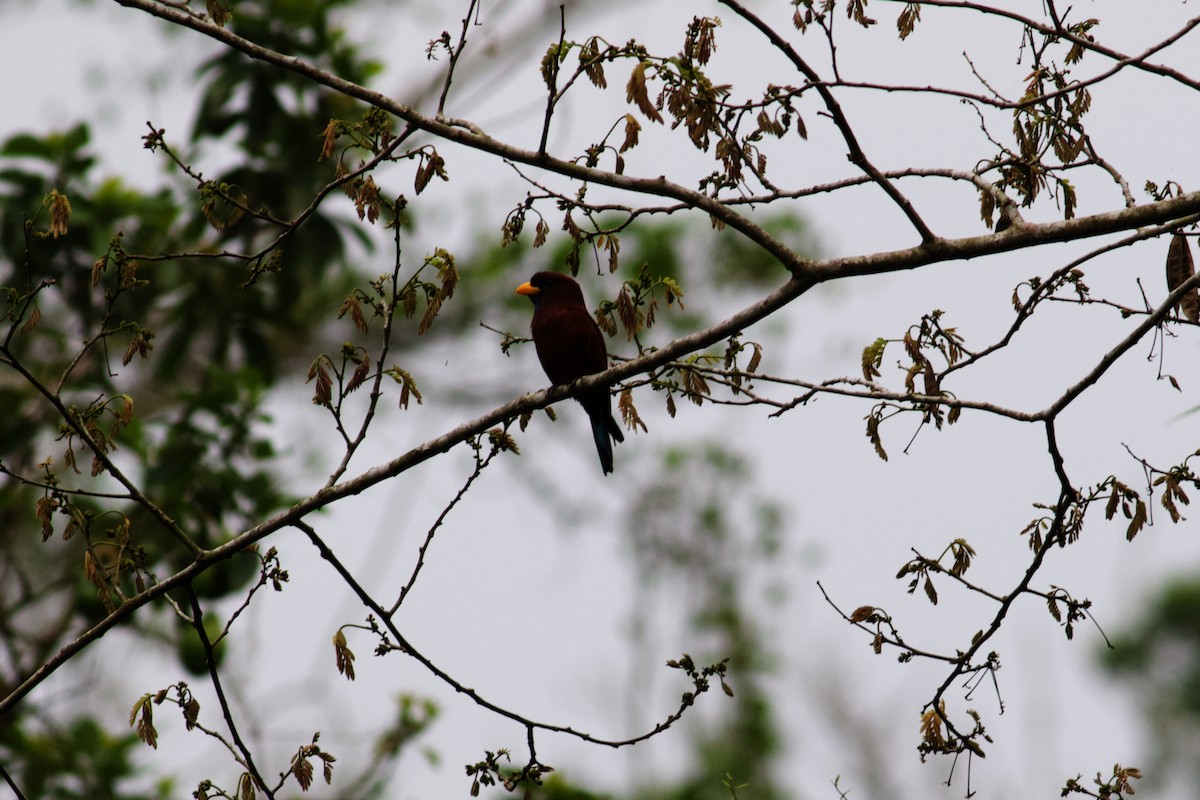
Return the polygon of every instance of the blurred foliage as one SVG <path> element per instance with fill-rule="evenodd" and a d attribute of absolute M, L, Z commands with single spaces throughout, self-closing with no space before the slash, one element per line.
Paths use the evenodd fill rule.
<path fill-rule="evenodd" d="M 775 659 L 760 621 L 771 616 L 765 612 L 782 599 L 782 584 L 771 569 L 780 551 L 783 516 L 779 504 L 754 492 L 753 467 L 721 440 L 675 448 L 663 453 L 657 479 L 640 488 L 631 505 L 626 527 L 643 591 L 659 582 L 679 582 L 681 591 L 690 598 L 690 623 L 705 651 L 696 655 L 701 663 L 728 658 L 733 696 L 717 719 L 706 726 L 694 721 L 687 727 L 695 750 L 681 781 L 637 791 L 637 800 L 727 800 L 730 796 L 729 780 L 749 786 L 738 796 L 763 800 L 788 796 L 774 778 L 772 761 L 781 748 L 776 718 L 765 683 Z M 643 637 L 649 632 L 641 625 L 637 627 Z"/>
<path fill-rule="evenodd" d="M 1113 647 L 1100 651 L 1100 664 L 1136 696 L 1144 719 L 1151 768 L 1146 770 L 1150 785 L 1161 785 L 1169 774 L 1176 774 L 1184 785 L 1196 786 L 1200 778 L 1200 575 L 1183 575 L 1166 584 L 1149 601 L 1136 617 L 1112 638 Z"/>
<path fill-rule="evenodd" d="M 106 437 L 121 468 L 201 547 L 212 547 L 292 501 L 278 478 L 263 402 L 276 382 L 291 377 L 324 332 L 312 319 L 325 319 L 357 279 L 351 255 L 371 245 L 349 222 L 320 207 L 292 232 L 270 220 L 297 217 L 332 176 L 330 166 L 317 163 L 321 132 L 330 117 L 358 114 L 345 98 L 225 50 L 203 66 L 198 77 L 201 104 L 184 156 L 172 162 L 172 131 L 151 136 L 168 171 L 163 189 L 143 190 L 100 172 L 86 123 L 48 134 L 21 133 L 0 144 L 0 284 L 6 296 L 5 354 L 0 366 L 0 465 L 0 636 L 6 644 L 0 666 L 3 695 L 76 634 L 105 615 L 106 594 L 79 567 L 106 545 L 121 552 L 115 591 L 153 574 L 170 574 L 192 557 L 140 506 L 96 497 L 55 494 L 54 487 L 78 485 L 71 462 L 76 454 L 84 471 L 91 454 L 65 433 L 61 412 L 18 373 L 18 368 Z M 117 788 L 134 773 L 128 756 L 136 737 L 108 735 L 87 716 L 44 727 L 36 704 L 27 702 L 0 721 L 0 761 L 32 797 L 136 797 Z M 239 3 L 235 25 L 243 32 L 364 82 L 376 71 L 329 20 L 338 3 L 279 2 Z M 258 572 L 254 558 L 235 558 L 207 571 L 195 588 L 205 598 L 240 594 Z M 152 620 L 137 623 L 172 645 L 189 669 L 204 668 L 187 625 L 165 628 Z M 287 231 L 269 272 L 239 274 L 219 253 L 260 251 Z M 219 213 L 205 206 L 216 188 L 243 200 L 253 214 Z M 189 166 L 215 153 L 238 155 L 219 177 L 203 178 Z M 127 407 L 124 422 L 100 408 Z M 15 475 L 43 485 L 19 485 Z"/>
<path fill-rule="evenodd" d="M 135 749 L 141 746 L 136 735 L 131 733 L 115 736 L 108 733 L 94 720 L 84 717 L 72 721 L 61 727 L 44 720 L 22 726 L 0 725 L 0 748 L 14 756 L 5 758 L 6 767 L 20 776 L 21 788 L 27 797 L 43 800 L 75 800 L 82 797 L 91 800 L 148 800 L 173 797 L 170 781 L 159 784 L 153 793 L 128 792 L 122 785 L 138 777 L 131 758 Z M 22 769 L 12 769 L 19 763 Z"/>

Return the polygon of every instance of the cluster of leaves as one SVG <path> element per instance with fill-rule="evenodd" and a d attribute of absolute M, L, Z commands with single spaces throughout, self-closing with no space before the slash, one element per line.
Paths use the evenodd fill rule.
<path fill-rule="evenodd" d="M 997 188 L 1014 190 L 1026 207 L 1032 205 L 1041 191 L 1051 188 L 1061 204 L 1065 219 L 1074 217 L 1076 202 L 1075 188 L 1061 173 L 1086 156 L 1094 157 L 1088 137 L 1084 131 L 1083 120 L 1091 106 L 1091 95 L 1087 88 L 1073 86 L 1069 67 L 1079 62 L 1084 54 L 1083 42 L 1090 40 L 1089 31 L 1099 23 L 1095 18 L 1066 26 L 1069 46 L 1061 68 L 1049 60 L 1048 49 L 1063 43 L 1064 37 L 1056 34 L 1035 37 L 1033 31 L 1027 31 L 1029 51 L 1033 62 L 1027 80 L 1025 92 L 1013 114 L 1013 133 L 1017 146 L 1016 152 L 1004 151 L 989 166 L 999 170 L 1001 178 L 996 184 Z M 1052 153 L 1058 162 L 1052 165 L 1045 163 L 1045 156 Z"/>
<path fill-rule="evenodd" d="M 881 370 L 887 345 L 897 341 L 902 342 L 907 363 L 899 362 L 898 366 L 904 373 L 904 389 L 907 394 L 929 397 L 951 396 L 941 388 L 941 378 L 947 368 L 954 367 L 967 353 L 963 346 L 963 339 L 956 327 L 942 326 L 943 311 L 936 309 L 922 317 L 919 323 L 908 328 L 900 340 L 891 340 L 880 337 L 862 350 L 861 368 L 864 381 L 873 384 L 882 376 Z M 885 419 L 905 411 L 920 411 L 923 423 L 933 422 L 939 430 L 945 421 L 954 424 L 961 414 L 961 406 L 952 406 L 945 413 L 941 404 L 924 399 L 903 405 L 888 401 L 882 401 L 874 406 L 866 418 L 866 434 L 881 459 L 885 461 L 889 458 L 881 440 L 880 426 Z M 945 366 L 939 369 L 934 366 L 926 352 L 936 352 Z M 919 392 L 916 383 L 919 376 L 922 382 Z"/>
<path fill-rule="evenodd" d="M 979 177 L 996 176 L 988 188 L 980 187 L 981 220 L 1001 231 L 1009 224 L 1007 217 L 995 224 L 996 203 L 1009 191 L 1025 206 L 1031 206 L 1044 192 L 1049 192 L 1062 209 L 1065 219 L 1074 218 L 1077 202 L 1076 189 L 1065 173 L 1084 164 L 1098 164 L 1109 170 L 1085 131 L 1084 121 L 1093 101 L 1087 85 L 1071 78 L 1071 67 L 1078 65 L 1095 41 L 1092 32 L 1100 23 L 1095 17 L 1075 22 L 1058 19 L 1051 10 L 1055 25 L 1024 28 L 1024 50 L 1031 62 L 1021 97 L 1011 100 L 1004 98 L 983 80 L 990 97 L 987 104 L 1011 110 L 1012 145 L 1003 144 L 983 126 L 998 154 L 981 162 L 975 171 Z M 838 6 L 837 0 L 794 0 L 793 25 L 803 33 L 813 26 L 819 27 L 832 42 L 832 14 Z M 896 29 L 901 39 L 908 39 L 921 20 L 921 3 L 907 2 L 896 17 Z M 846 0 L 844 7 L 846 18 L 867 29 L 878 21 L 866 14 L 868 0 Z M 1063 49 L 1061 66 L 1053 57 Z"/>
<path fill-rule="evenodd" d="M 697 669 L 694 660 L 686 653 L 679 659 L 672 659 L 667 661 L 667 666 L 676 669 L 682 670 L 693 681 L 694 691 L 684 693 L 682 700 L 683 705 L 690 706 L 695 702 L 696 695 L 706 692 L 710 687 L 710 678 L 714 676 L 718 679 L 723 692 L 730 697 L 734 697 L 734 692 L 725 679 L 729 659 Z"/>
<path fill-rule="evenodd" d="M 1036 552 L 1048 543 L 1064 546 L 1077 540 L 1081 532 L 1085 514 L 1093 504 L 1102 504 L 1105 520 L 1113 520 L 1119 513 L 1127 521 L 1125 536 L 1131 542 L 1152 520 L 1152 511 L 1147 501 L 1157 494 L 1160 504 L 1173 524 L 1186 520 L 1180 507 L 1190 505 L 1190 498 L 1184 487 L 1189 486 L 1200 491 L 1200 478 L 1192 469 L 1189 462 L 1200 455 L 1198 450 L 1184 459 L 1181 463 L 1162 470 L 1141 461 L 1146 474 L 1147 486 L 1144 494 L 1113 475 L 1082 492 L 1077 492 L 1070 505 L 1066 522 L 1056 542 L 1049 542 L 1044 538 L 1053 528 L 1054 505 L 1036 504 L 1048 513 L 1032 520 L 1021 532 L 1022 536 L 1029 535 L 1029 547 Z"/>
<path fill-rule="evenodd" d="M 424 309 L 416 328 L 416 335 L 422 336 L 430 329 L 446 301 L 452 297 L 460 279 L 455 256 L 439 247 L 401 284 L 401 263 L 398 257 L 393 272 L 371 281 L 367 290 L 357 286 L 343 301 L 336 315 L 340 318 L 348 316 L 359 334 L 368 334 L 372 320 L 382 320 L 384 332 L 384 358 L 390 343 L 394 315 L 398 311 L 411 320 L 421 302 Z M 314 383 L 313 403 L 330 409 L 341 430 L 344 400 L 372 378 L 372 359 L 366 346 L 347 341 L 343 343 L 336 359 L 327 353 L 320 354 L 310 364 L 305 380 Z M 389 376 L 399 387 L 398 403 L 401 408 L 408 408 L 410 401 L 423 402 L 423 396 L 413 375 L 396 364 L 383 369 L 381 356 L 378 376 Z M 425 277 L 427 272 L 437 273 L 433 281 Z M 374 392 L 378 396 L 378 382 Z"/>
<path fill-rule="evenodd" d="M 935 705 L 931 705 L 922 712 L 920 723 L 921 744 L 917 747 L 922 759 L 932 754 L 948 754 L 957 755 L 965 752 L 981 758 L 986 757 L 980 741 L 991 742 L 978 712 L 968 708 L 966 714 L 974 721 L 974 728 L 961 735 L 951 732 L 944 704 L 940 701 Z"/>
<path fill-rule="evenodd" d="M 955 578 L 961 578 L 971 566 L 976 551 L 965 539 L 959 538 L 952 541 L 938 558 L 934 560 L 919 557 L 906 563 L 897 574 L 897 580 L 912 574 L 907 593 L 913 594 L 919 585 L 923 585 L 926 596 L 933 605 L 938 604 L 938 595 L 930 574 L 944 572 Z M 949 568 L 943 566 L 940 561 L 948 555 L 953 561 Z"/>
<path fill-rule="evenodd" d="M 828 23 L 826 18 L 835 11 L 839 0 L 791 0 L 791 4 L 795 7 L 793 14 L 793 23 L 799 31 L 804 32 L 814 24 L 824 29 Z M 845 0 L 845 16 L 865 29 L 876 24 L 877 20 L 866 15 L 867 0 Z M 916 4 L 908 3 L 901 15 L 914 13 L 909 9 Z M 919 8 L 915 12 L 919 18 Z"/>
<path fill-rule="evenodd" d="M 582 41 L 561 40 L 549 46 L 541 62 L 541 74 L 551 93 L 546 112 L 546 130 L 558 103 L 582 76 L 600 90 L 609 87 L 606 66 L 621 62 L 634 62 L 625 86 L 625 98 L 651 123 L 683 128 L 695 149 L 712 153 L 720 167 L 698 181 L 698 188 L 716 197 L 726 190 L 746 188 L 752 178 L 761 186 L 773 188 L 766 176 L 767 157 L 758 144 L 766 137 L 781 138 L 793 129 L 805 139 L 808 132 L 794 102 L 802 89 L 772 84 L 764 89 L 761 98 L 738 103 L 729 102 L 730 85 L 715 83 L 706 71 L 717 48 L 716 31 L 722 23 L 717 18 L 695 17 L 687 28 L 681 50 L 673 56 L 656 56 L 634 40 L 617 46 L 595 35 Z M 535 205 L 541 200 L 553 201 L 564 214 L 562 228 L 573 240 L 566 261 L 573 274 L 577 274 L 583 246 L 606 252 L 610 272 L 617 269 L 619 246 L 617 235 L 628 222 L 614 227 L 600 225 L 586 199 L 588 185 L 584 183 L 572 197 L 540 187 L 509 213 L 502 227 L 504 245 L 519 239 L 529 213 L 537 214 L 535 247 L 544 244 L 551 228 Z M 613 173 L 624 174 L 627 154 L 641 142 L 642 125 L 632 113 L 626 113 L 613 123 L 599 140 L 588 146 L 577 160 L 589 167 L 597 167 L 611 153 Z M 564 75 L 563 66 L 574 52 L 576 58 L 572 73 Z M 583 228 L 573 214 L 582 213 L 590 223 Z"/>
<path fill-rule="evenodd" d="M 603 300 L 596 311 L 596 320 L 602 331 L 611 336 L 616 336 L 619 331 L 624 331 L 627 340 L 637 343 L 639 354 L 645 353 L 645 348 L 640 337 L 656 323 L 660 294 L 668 307 L 674 305 L 683 310 L 683 289 L 677 280 L 660 274 L 653 274 L 645 263 L 636 278 L 624 281 L 615 300 Z"/>
<path fill-rule="evenodd" d="M 539 763 L 534 759 L 518 769 L 505 766 L 500 759 L 506 763 L 511 761 L 510 751 L 502 748 L 494 752 L 485 750 L 485 758 L 477 763 L 466 765 L 466 775 L 472 779 L 469 796 L 478 797 L 482 788 L 497 785 L 512 793 L 523 786 L 525 798 L 532 797 L 532 787 L 542 785 L 544 776 L 554 772 L 553 768 Z"/>
<path fill-rule="evenodd" d="M 1105 517 L 1112 520 L 1119 508 L 1129 521 L 1127 536 L 1130 540 L 1148 523 L 1148 507 L 1141 494 L 1112 476 L 1086 492 L 1064 492 L 1065 501 L 1057 506 L 1037 505 L 1048 513 L 1032 521 L 1020 534 L 1030 536 L 1030 546 L 1036 554 L 1033 568 L 1014 593 L 999 596 L 964 577 L 975 561 L 976 551 L 964 538 L 954 539 L 936 559 L 917 554 L 900 568 L 896 579 L 907 579 L 910 595 L 920 587 L 931 604 L 937 605 L 940 598 L 932 577 L 939 574 L 950 576 L 963 589 L 989 599 L 1001 606 L 1000 619 L 1015 598 L 1027 594 L 1042 598 L 1051 617 L 1063 628 L 1067 638 L 1072 640 L 1077 622 L 1091 618 L 1091 600 L 1075 597 L 1065 588 L 1052 585 L 1043 591 L 1030 587 L 1028 579 L 1050 547 L 1063 547 L 1078 540 L 1089 505 L 1103 502 Z M 847 621 L 872 634 L 872 648 L 879 655 L 887 645 L 899 649 L 901 662 L 923 657 L 955 664 L 957 673 L 975 676 L 967 683 L 972 689 L 986 675 L 993 675 L 999 667 L 999 655 L 992 651 L 980 664 L 971 660 L 999 626 L 994 622 L 989 630 L 976 632 L 969 648 L 951 656 L 929 652 L 909 644 L 900 634 L 891 616 L 882 608 L 867 604 L 844 616 Z M 975 725 L 971 731 L 960 731 L 949 721 L 943 699 L 944 686 L 922 712 L 920 749 L 923 755 L 933 753 L 954 754 L 966 751 L 983 756 L 979 741 L 990 741 L 976 712 L 967 710 Z M 1149 490 L 1160 492 L 1160 502 L 1174 523 L 1183 519 L 1178 506 L 1190 502 L 1183 484 L 1200 489 L 1200 481 L 1187 463 L 1200 455 L 1199 451 L 1168 470 L 1156 469 L 1143 461 Z"/>
<path fill-rule="evenodd" d="M 1067 781 L 1062 790 L 1061 796 L 1065 797 L 1071 794 L 1082 794 L 1101 800 L 1122 800 L 1127 795 L 1131 796 L 1136 793 L 1131 781 L 1143 778 L 1140 769 L 1133 767 L 1126 767 L 1116 764 L 1112 770 L 1111 776 L 1106 779 L 1098 771 L 1093 780 L 1096 789 L 1091 789 L 1083 784 L 1081 775 Z"/>
<path fill-rule="evenodd" d="M 182 713 L 187 731 L 193 730 L 198 724 L 200 705 L 187 683 L 181 681 L 152 694 L 148 693 L 142 695 L 134 704 L 130 713 L 129 726 L 135 727 L 137 738 L 153 749 L 157 749 L 158 741 L 158 731 L 154 724 L 153 707 L 160 706 L 169 699 L 179 707 Z"/>

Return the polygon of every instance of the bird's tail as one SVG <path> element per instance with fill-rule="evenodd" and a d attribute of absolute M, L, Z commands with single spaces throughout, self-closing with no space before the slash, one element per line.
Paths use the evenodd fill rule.
<path fill-rule="evenodd" d="M 612 440 L 624 441 L 624 436 L 613 416 L 605 409 L 603 413 L 589 414 L 595 442 L 604 474 L 612 473 L 614 466 Z"/>

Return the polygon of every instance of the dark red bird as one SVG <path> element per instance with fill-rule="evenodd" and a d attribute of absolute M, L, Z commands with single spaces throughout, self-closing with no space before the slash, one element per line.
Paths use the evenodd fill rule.
<path fill-rule="evenodd" d="M 603 335 L 588 309 L 578 282 L 565 275 L 545 271 L 537 273 L 527 282 L 517 288 L 516 293 L 529 297 L 534 305 L 531 332 L 538 356 L 545 372 L 554 385 L 566 385 L 583 376 L 604 371 L 608 365 Z M 625 439 L 611 412 L 611 397 L 606 388 L 600 388 L 575 396 L 589 416 L 603 471 L 606 475 L 613 471 L 613 455 L 611 439 L 620 442 Z"/>

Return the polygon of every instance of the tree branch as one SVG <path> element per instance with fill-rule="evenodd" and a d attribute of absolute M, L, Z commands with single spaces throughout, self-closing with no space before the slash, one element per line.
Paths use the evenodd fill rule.
<path fill-rule="evenodd" d="M 870 161 L 862 149 L 847 118 L 833 93 L 817 74 L 786 40 L 760 18 L 741 5 L 737 0 L 719 0 L 759 31 L 778 50 L 814 85 L 830 113 L 848 148 L 850 161 L 872 178 L 899 207 L 919 234 L 924 244 L 938 239 L 918 214 L 910 202 Z"/>

